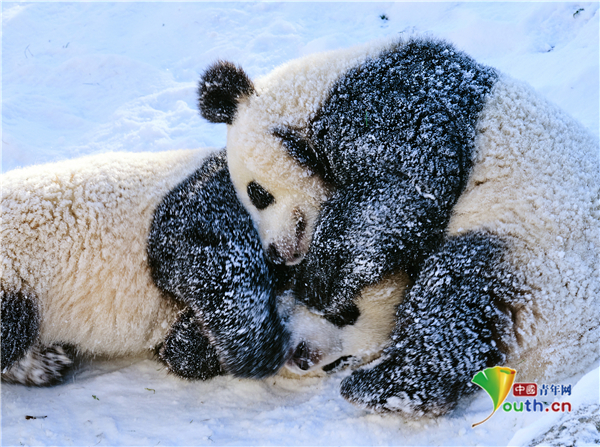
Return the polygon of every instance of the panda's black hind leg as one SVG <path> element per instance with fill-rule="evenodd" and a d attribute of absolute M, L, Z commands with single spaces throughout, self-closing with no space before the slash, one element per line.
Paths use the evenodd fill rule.
<path fill-rule="evenodd" d="M 1 304 L 1 351 L 2 381 L 8 383 L 15 383 L 33 386 L 50 386 L 61 382 L 72 365 L 75 351 L 72 347 L 59 344 L 45 346 L 35 341 L 39 338 L 40 316 L 35 297 L 31 294 L 23 291 L 11 292 L 0 289 Z"/>
<path fill-rule="evenodd" d="M 470 379 L 480 370 L 503 363 L 505 357 L 504 352 L 512 336 L 512 319 L 506 304 L 518 289 L 514 279 L 502 261 L 505 244 L 497 237 L 481 231 L 450 238 L 440 250 L 427 259 L 412 288 L 397 310 L 397 318 L 390 345 L 385 350 L 381 361 L 371 368 L 356 371 L 342 382 L 341 389 L 342 395 L 351 402 L 380 411 L 399 411 L 407 416 L 418 417 L 424 414 L 441 415 L 452 409 L 461 397 L 475 391 Z"/>
<path fill-rule="evenodd" d="M 1 368 L 3 373 L 11 367 L 16 362 L 20 360 L 34 343 L 38 336 L 40 321 L 39 312 L 35 297 L 31 294 L 22 291 L 12 292 L 6 291 L 0 288 L 1 314 Z"/>
<path fill-rule="evenodd" d="M 202 331 L 193 309 L 187 308 L 182 311 L 173 325 L 158 352 L 159 358 L 166 364 L 169 371 L 180 377 L 187 379 L 194 379 L 207 380 L 223 373 L 216 351 Z"/>

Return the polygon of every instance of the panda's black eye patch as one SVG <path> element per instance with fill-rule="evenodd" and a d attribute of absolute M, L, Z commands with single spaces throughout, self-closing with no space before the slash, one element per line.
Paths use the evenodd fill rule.
<path fill-rule="evenodd" d="M 282 126 L 272 130 L 273 135 L 280 139 L 283 146 L 289 155 L 293 157 L 298 163 L 308 169 L 311 175 L 319 175 L 323 180 L 328 181 L 331 174 L 326 157 L 320 157 L 317 151 L 309 139 L 305 137 L 297 130 L 287 127 Z"/>
<path fill-rule="evenodd" d="M 261 210 L 266 208 L 274 202 L 275 200 L 274 196 L 262 187 L 261 185 L 254 181 L 253 181 L 248 184 L 247 188 L 247 192 L 250 199 L 252 203 L 257 209 Z"/>

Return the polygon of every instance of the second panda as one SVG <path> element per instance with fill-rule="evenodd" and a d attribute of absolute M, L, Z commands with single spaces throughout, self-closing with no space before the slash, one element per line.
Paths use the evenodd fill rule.
<path fill-rule="evenodd" d="M 342 331 L 365 322 L 377 304 L 362 301 L 360 292 L 404 271 L 413 283 L 391 308 L 395 324 L 381 358 L 342 381 L 342 394 L 352 402 L 383 411 L 399 411 L 408 415 L 443 414 L 476 388 L 469 382 L 477 371 L 497 364 L 515 367 L 521 381 L 550 381 L 583 371 L 599 357 L 600 281 L 600 172 L 598 141 L 580 124 L 539 95 L 528 86 L 476 61 L 445 42 L 425 37 L 383 42 L 310 56 L 287 63 L 255 82 L 232 63 L 219 63 L 209 68 L 199 83 L 200 109 L 208 120 L 228 123 L 228 163 L 238 195 L 255 220 L 265 250 L 275 262 L 300 266 L 297 295 L 321 324 L 295 324 L 298 343 L 291 366 L 301 370 L 322 367 L 344 342 L 331 344 L 319 333 Z"/>

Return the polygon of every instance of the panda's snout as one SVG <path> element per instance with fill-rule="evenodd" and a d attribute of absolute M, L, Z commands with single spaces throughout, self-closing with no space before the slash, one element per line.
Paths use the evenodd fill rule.
<path fill-rule="evenodd" d="M 307 228 L 307 220 L 304 213 L 298 209 L 294 209 L 292 213 L 293 219 L 293 223 L 291 231 L 283 237 L 278 238 L 268 244 L 265 251 L 269 259 L 276 265 L 296 265 L 302 261 L 307 250 L 306 234 Z"/>
<path fill-rule="evenodd" d="M 285 264 L 285 260 L 281 255 L 275 244 L 271 243 L 268 247 L 266 251 L 266 253 L 268 257 L 273 263 L 277 265 L 281 265 Z"/>

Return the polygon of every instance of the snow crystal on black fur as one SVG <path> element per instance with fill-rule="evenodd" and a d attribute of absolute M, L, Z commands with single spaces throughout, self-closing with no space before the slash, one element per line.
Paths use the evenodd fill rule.
<path fill-rule="evenodd" d="M 29 347 L 33 344 L 39 333 L 39 313 L 35 298 L 25 292 L 21 291 L 13 293 L 0 290 L 1 312 L 1 368 L 3 372 L 24 356 Z"/>
<path fill-rule="evenodd" d="M 416 282 L 397 311 L 397 322 L 389 348 L 385 349 L 382 361 L 372 368 L 357 371 L 341 383 L 342 394 L 352 402 L 382 410 L 400 411 L 413 416 L 425 414 L 440 415 L 451 409 L 461 397 L 476 390 L 470 381 L 477 372 L 504 362 L 506 346 L 514 338 L 512 317 L 506 306 L 507 300 L 516 300 L 519 288 L 515 279 L 503 268 L 502 259 L 504 244 L 498 237 L 483 233 L 472 233 L 449 239 L 442 249 L 427 260 Z"/>
<path fill-rule="evenodd" d="M 305 272 L 300 281 L 300 297 L 307 305 L 324 313 L 334 322 L 344 314 L 352 313 L 353 300 L 364 286 L 376 283 L 385 275 L 402 269 L 415 276 L 426 257 L 440 245 L 453 208 L 467 182 L 472 162 L 476 121 L 497 75 L 494 70 L 478 64 L 449 45 L 441 42 L 414 40 L 390 49 L 352 69 L 337 82 L 309 129 L 311 156 L 305 158 L 328 172 L 323 177 L 335 186 L 335 193 L 329 203 L 324 204 L 312 245 L 306 258 Z"/>
<path fill-rule="evenodd" d="M 160 359 L 166 363 L 169 371 L 185 379 L 194 379 L 207 380 L 222 373 L 217 352 L 200 329 L 201 324 L 198 320 L 193 309 L 189 308 L 180 313 L 177 320 L 172 326 L 159 352 Z"/>
<path fill-rule="evenodd" d="M 284 362 L 290 336 L 277 312 L 276 299 L 278 274 L 265 258 L 259 238 L 250 217 L 237 198 L 226 165 L 225 151 L 207 159 L 203 166 L 179 186 L 172 190 L 156 210 L 149 237 L 148 250 L 153 279 L 160 288 L 192 308 L 201 322 L 202 330 L 216 350 L 225 371 L 241 377 L 263 377 L 277 372 Z"/>
<path fill-rule="evenodd" d="M 420 266 L 431 248 L 439 245 L 444 235 L 445 225 L 444 215 L 436 201 L 424 197 L 418 193 L 407 178 L 388 175 L 371 181 L 362 181 L 338 191 L 322 208 L 309 252 L 300 268 L 297 290 L 298 297 L 310 307 L 315 308 L 333 323 L 339 325 L 352 324 L 358 315 L 354 299 L 365 286 L 377 283 L 385 276 L 401 270 L 414 274 L 415 266 Z"/>
<path fill-rule="evenodd" d="M 6 372 L 2 374 L 2 381 L 8 383 L 22 384 L 29 386 L 51 386 L 62 382 L 66 374 L 70 369 L 73 364 L 74 350 L 71 346 L 59 345 L 44 346 L 39 344 L 36 344 L 28 350 L 24 357 L 10 367 Z"/>
<path fill-rule="evenodd" d="M 462 190 L 468 177 L 474 143 L 476 120 L 497 77 L 493 69 L 480 65 L 445 42 L 414 40 L 394 47 L 352 69 L 337 81 L 315 119 L 310 123 L 309 136 L 320 157 L 326 159 L 335 187 L 341 187 L 388 174 L 407 176 L 423 193 L 431 195 L 451 207 Z"/>

